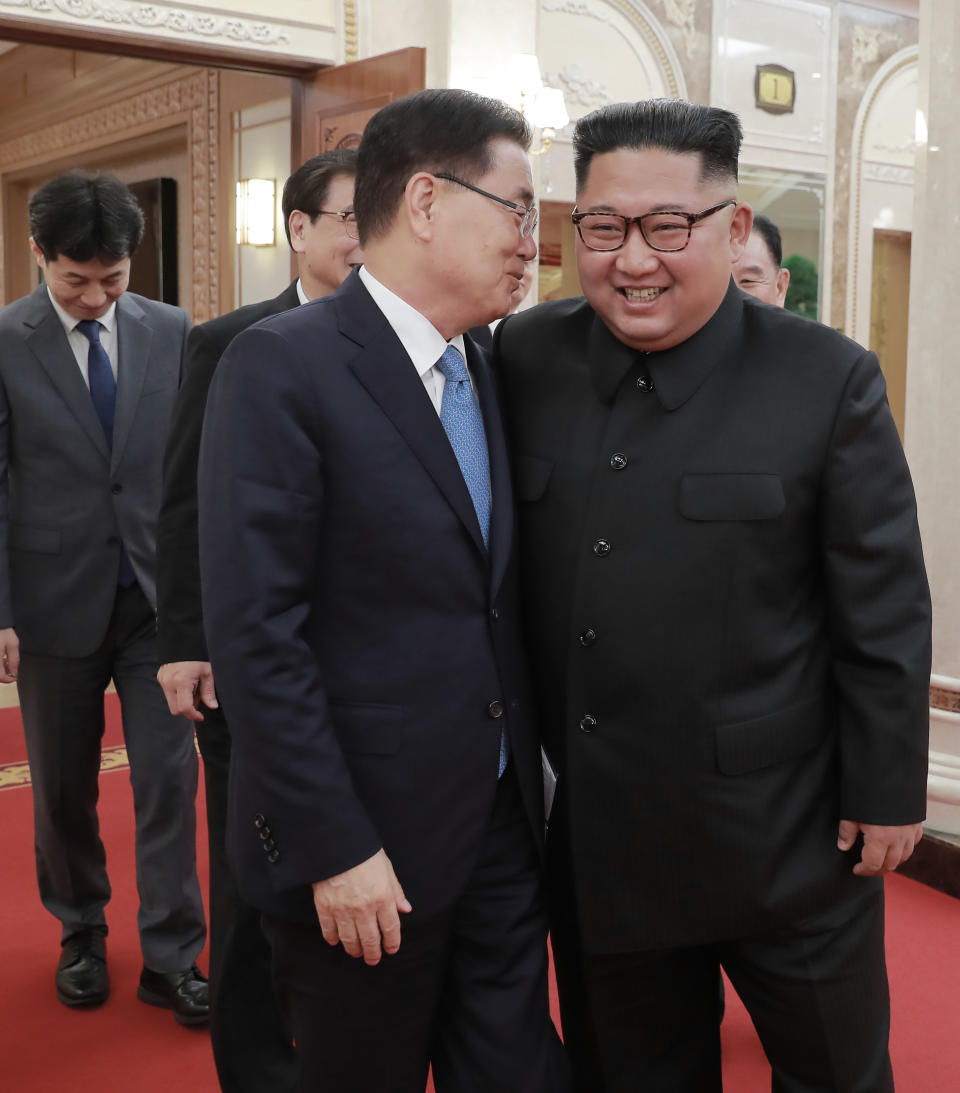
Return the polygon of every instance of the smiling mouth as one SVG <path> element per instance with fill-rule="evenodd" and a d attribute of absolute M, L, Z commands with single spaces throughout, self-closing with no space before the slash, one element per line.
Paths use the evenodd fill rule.
<path fill-rule="evenodd" d="M 629 302 L 651 302 L 667 291 L 664 287 L 635 289 L 626 287 L 619 290 Z"/>

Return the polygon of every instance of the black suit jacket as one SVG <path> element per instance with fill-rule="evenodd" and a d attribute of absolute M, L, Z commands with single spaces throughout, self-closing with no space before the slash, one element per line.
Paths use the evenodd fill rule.
<path fill-rule="evenodd" d="M 200 457 L 200 552 L 206 632 L 218 690 L 229 713 L 233 744 L 228 844 L 241 888 L 250 902 L 275 915 L 316 923 L 309 884 L 359 864 L 384 846 L 417 916 L 427 916 L 456 900 L 475 864 L 495 795 L 501 728 L 505 725 L 533 832 L 542 841 L 543 823 L 538 746 L 529 715 L 515 604 L 512 495 L 500 414 L 487 356 L 467 340 L 467 353 L 483 412 L 490 458 L 493 502 L 489 552 L 485 549 L 469 493 L 438 415 L 399 340 L 354 272 L 334 296 L 271 318 L 241 333 L 230 345 L 211 386 Z"/>
<path fill-rule="evenodd" d="M 174 405 L 172 424 L 163 463 L 163 499 L 158 523 L 157 598 L 159 655 L 161 663 L 189 660 L 208 661 L 203 625 L 197 537 L 197 467 L 204 414 L 210 382 L 226 348 L 238 333 L 264 318 L 299 306 L 300 301 L 295 280 L 277 298 L 245 306 L 192 328 L 187 343 L 185 375 Z"/>
<path fill-rule="evenodd" d="M 772 930 L 867 890 L 879 882 L 850 875 L 855 858 L 835 849 L 840 818 L 880 824 L 908 824 L 924 818 L 931 616 L 911 483 L 875 355 L 830 329 L 746 297 L 732 285 L 716 315 L 686 343 L 645 355 L 620 344 L 582 298 L 545 305 L 503 322 L 497 334 L 508 424 L 516 461 L 522 575 L 529 640 L 548 746 L 559 767 L 586 944 L 607 951 L 692 944 Z"/>

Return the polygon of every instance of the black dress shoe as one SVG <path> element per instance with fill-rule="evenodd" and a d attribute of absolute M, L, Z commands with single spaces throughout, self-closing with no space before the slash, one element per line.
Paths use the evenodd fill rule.
<path fill-rule="evenodd" d="M 209 1004 L 208 985 L 206 977 L 194 965 L 180 972 L 162 973 L 144 967 L 141 973 L 137 996 L 141 1001 L 154 1006 L 171 1009 L 176 1020 L 183 1025 L 192 1025 L 204 1023 L 209 1020 Z"/>
<path fill-rule="evenodd" d="M 74 935 L 64 943 L 55 978 L 57 998 L 65 1005 L 73 1007 L 93 1005 L 103 1003 L 109 995 L 109 979 L 107 971 L 104 935 L 100 931 L 88 930 Z"/>

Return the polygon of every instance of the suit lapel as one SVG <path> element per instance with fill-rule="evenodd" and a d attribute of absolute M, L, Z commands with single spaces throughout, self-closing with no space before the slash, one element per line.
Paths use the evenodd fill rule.
<path fill-rule="evenodd" d="M 33 294 L 30 308 L 24 321 L 30 331 L 26 336 L 26 344 L 86 434 L 105 460 L 109 460 L 109 451 L 103 429 L 61 322 L 49 300 L 46 287 L 42 285 Z"/>
<path fill-rule="evenodd" d="M 514 507 L 507 448 L 495 379 L 487 353 L 466 338 L 468 363 L 476 384 L 479 402 L 483 417 L 489 457 L 492 504 L 490 533 L 491 591 L 495 598 L 509 561 L 513 532 L 513 515 Z"/>
<path fill-rule="evenodd" d="M 146 322 L 143 310 L 131 297 L 124 295 L 117 300 L 118 360 L 118 376 L 111 465 L 113 469 L 119 465 L 130 431 L 143 388 L 148 367 L 153 335 Z"/>
<path fill-rule="evenodd" d="M 341 333 L 361 347 L 360 353 L 349 363 L 355 375 L 400 433 L 464 525 L 481 552 L 486 551 L 475 511 L 460 468 L 439 418 L 417 372 L 392 328 L 367 292 L 358 276 L 354 272 L 336 294 Z"/>

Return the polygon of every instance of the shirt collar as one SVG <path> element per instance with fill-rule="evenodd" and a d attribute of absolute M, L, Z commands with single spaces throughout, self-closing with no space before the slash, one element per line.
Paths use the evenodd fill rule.
<path fill-rule="evenodd" d="M 46 286 L 48 297 L 67 334 L 72 333 L 81 320 L 71 315 L 63 309 L 55 299 L 48 285 Z M 108 331 L 112 331 L 115 322 L 117 301 L 113 301 L 104 315 L 98 317 L 97 321 Z"/>
<path fill-rule="evenodd" d="M 590 336 L 589 349 L 590 366 L 594 387 L 601 400 L 608 403 L 612 400 L 624 377 L 633 365 L 639 361 L 643 370 L 649 372 L 660 402 L 668 410 L 676 410 L 696 392 L 719 361 L 739 343 L 738 332 L 743 310 L 743 295 L 731 279 L 726 293 L 718 309 L 704 325 L 686 340 L 665 350 L 647 353 L 627 347 L 613 335 L 599 317 L 595 316 Z"/>
<path fill-rule="evenodd" d="M 363 266 L 359 271 L 360 279 L 396 334 L 421 378 L 437 363 L 448 345 L 457 349 L 466 361 L 466 354 L 463 336 L 459 334 L 448 343 L 427 318 L 380 282 Z"/>
<path fill-rule="evenodd" d="M 296 284 L 296 289 L 300 304 L 302 305 L 310 302 L 302 286 L 302 280 L 298 277 Z"/>

